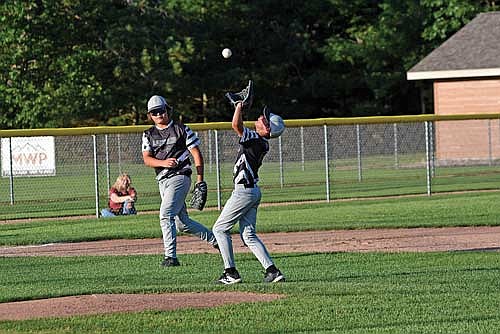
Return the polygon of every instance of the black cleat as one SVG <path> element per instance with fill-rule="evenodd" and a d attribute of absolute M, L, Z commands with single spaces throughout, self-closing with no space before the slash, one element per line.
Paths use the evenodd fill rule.
<path fill-rule="evenodd" d="M 180 266 L 180 264 L 177 258 L 167 257 L 166 256 L 160 265 L 162 267 L 167 267 Z"/>
<path fill-rule="evenodd" d="M 274 270 L 276 271 L 267 272 L 265 273 L 264 280 L 265 283 L 270 283 L 281 282 L 285 281 L 285 276 L 278 270 Z"/>
<path fill-rule="evenodd" d="M 235 272 L 231 274 L 225 271 L 224 272 L 221 276 L 215 283 L 220 284 L 230 285 L 231 284 L 240 283 L 242 280 L 238 272 L 236 270 Z"/>

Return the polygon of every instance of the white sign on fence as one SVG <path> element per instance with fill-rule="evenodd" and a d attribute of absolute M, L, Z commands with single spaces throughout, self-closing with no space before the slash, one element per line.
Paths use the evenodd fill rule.
<path fill-rule="evenodd" d="M 1 145 L 2 171 L 2 176 L 6 177 L 10 176 L 11 167 L 10 162 L 10 152 L 12 152 L 12 172 L 13 176 L 53 176 L 56 174 L 55 159 L 55 145 L 54 137 L 50 136 L 45 136 L 41 137 L 11 137 L 12 150 L 10 150 L 9 143 L 9 138 L 1 138 Z"/>

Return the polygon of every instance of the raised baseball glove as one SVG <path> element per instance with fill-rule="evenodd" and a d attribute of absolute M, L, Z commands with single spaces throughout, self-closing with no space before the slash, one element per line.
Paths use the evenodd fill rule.
<path fill-rule="evenodd" d="M 202 211 L 207 201 L 207 195 L 208 191 L 207 184 L 205 181 L 201 181 L 197 183 L 196 183 L 192 192 L 192 196 L 190 204 L 192 208 Z"/>
<path fill-rule="evenodd" d="M 250 110 L 253 100 L 254 93 L 253 90 L 253 84 L 252 80 L 249 80 L 248 84 L 242 91 L 237 93 L 233 93 L 229 92 L 225 94 L 226 97 L 235 108 L 238 102 L 242 102 L 243 104 L 243 108 L 248 110 L 249 108 Z"/>

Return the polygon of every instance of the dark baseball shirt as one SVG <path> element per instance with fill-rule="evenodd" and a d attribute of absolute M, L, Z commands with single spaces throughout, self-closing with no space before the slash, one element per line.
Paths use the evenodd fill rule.
<path fill-rule="evenodd" d="M 156 125 L 143 132 L 142 143 L 142 152 L 148 151 L 152 153 L 153 157 L 160 160 L 164 160 L 168 158 L 174 158 L 178 159 L 178 165 L 174 168 L 155 167 L 155 171 L 157 180 L 176 175 L 191 175 L 192 171 L 188 148 L 189 149 L 199 146 L 200 141 L 196 134 L 187 126 L 170 120 L 168 126 L 164 129 L 160 129 Z"/>
<path fill-rule="evenodd" d="M 269 150 L 269 144 L 267 139 L 262 137 L 255 131 L 245 127 L 242 136 L 239 141 L 240 146 L 235 164 L 233 170 L 233 182 L 236 184 L 243 184 L 250 187 L 256 185 L 259 180 L 258 171 L 266 154 Z"/>

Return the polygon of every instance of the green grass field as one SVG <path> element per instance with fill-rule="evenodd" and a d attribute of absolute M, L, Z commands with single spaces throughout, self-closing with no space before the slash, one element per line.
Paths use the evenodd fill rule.
<path fill-rule="evenodd" d="M 500 225 L 500 192 L 480 193 L 426 196 L 372 200 L 342 201 L 330 203 L 260 207 L 258 213 L 258 230 L 262 232 L 275 232 L 344 229 L 377 228 L 471 226 Z M 157 214 L 142 215 L 104 219 L 57 220 L 0 225 L 0 245 L 24 245 L 57 242 L 72 242 L 126 238 L 142 238 L 161 237 Z M 220 213 L 215 210 L 210 211 L 191 211 L 190 216 L 206 226 L 212 226 Z"/>
<path fill-rule="evenodd" d="M 390 253 L 314 253 L 272 254 L 277 264 L 288 275 L 285 284 L 266 285 L 262 283 L 262 270 L 251 254 L 236 254 L 236 261 L 245 283 L 225 288 L 212 283 L 220 274 L 221 259 L 216 254 L 182 255 L 182 266 L 165 270 L 158 267 L 161 255 L 74 257 L 0 258 L 0 302 L 84 294 L 111 293 L 143 293 L 196 292 L 230 290 L 285 294 L 285 298 L 273 302 L 241 304 L 204 309 L 187 309 L 175 311 L 150 311 L 135 313 L 23 321 L 0 321 L 0 333 L 7 333 L 498 333 L 500 329 L 500 279 L 500 252 L 478 252 Z M 267 232 L 339 229 L 500 225 L 499 192 L 375 200 L 364 200 L 259 208 L 258 230 Z M 140 215 L 136 217 L 122 217 L 111 219 L 63 220 L 0 225 L 0 245 L 25 245 L 53 242 L 95 240 L 113 238 L 135 238 L 160 237 L 157 215 Z M 191 216 L 207 226 L 212 226 L 218 211 L 193 212 Z"/>
<path fill-rule="evenodd" d="M 499 291 L 500 258 L 498 253 L 475 253 L 354 254 L 342 253 L 274 255 L 276 262 L 286 270 L 288 280 L 285 284 L 263 285 L 256 261 L 249 254 L 237 256 L 240 272 L 244 275 L 245 283 L 231 287 L 219 287 L 210 283 L 218 276 L 220 261 L 216 255 L 201 255 L 183 256 L 183 266 L 166 271 L 158 268 L 158 258 L 154 256 L 46 258 L 2 259 L 2 285 L 10 287 L 2 294 L 1 301 L 78 294 L 105 293 L 157 293 L 161 292 L 233 290 L 285 294 L 287 298 L 267 303 L 250 303 L 206 309 L 188 309 L 167 312 L 151 311 L 129 314 L 72 317 L 63 319 L 0 322 L 0 331 L 14 333 L 261 333 L 496 333 L 500 330 Z"/>

